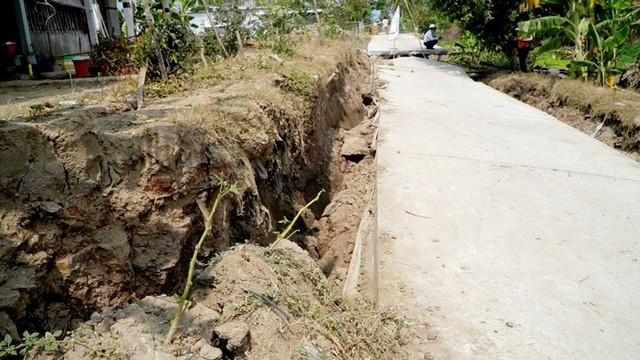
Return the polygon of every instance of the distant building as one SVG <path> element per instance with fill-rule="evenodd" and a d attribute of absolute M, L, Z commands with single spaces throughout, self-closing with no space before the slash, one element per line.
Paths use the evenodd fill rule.
<path fill-rule="evenodd" d="M 0 43 L 3 47 L 1 56 L 6 57 L 6 43 L 15 43 L 15 55 L 33 58 L 33 54 L 38 53 L 43 57 L 53 57 L 90 52 L 92 45 L 98 42 L 98 30 L 107 35 L 120 35 L 121 29 L 118 13 L 118 8 L 124 0 L 4 0 L 5 11 L 0 12 Z"/>

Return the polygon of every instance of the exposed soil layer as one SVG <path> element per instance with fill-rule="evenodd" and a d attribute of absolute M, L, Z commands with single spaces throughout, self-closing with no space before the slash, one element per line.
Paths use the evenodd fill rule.
<path fill-rule="evenodd" d="M 108 354 L 110 358 L 121 359 L 213 360 L 218 359 L 289 359 L 334 358 L 348 359 L 385 358 L 401 359 L 405 356 L 398 341 L 401 323 L 392 313 L 374 311 L 366 304 L 351 302 L 333 294 L 329 284 L 313 259 L 294 243 L 284 239 L 276 251 L 248 244 L 231 248 L 198 274 L 192 305 L 182 322 L 177 336 L 170 346 L 162 345 L 162 341 L 169 328 L 169 322 L 175 311 L 176 301 L 166 295 L 149 296 L 119 308 L 108 308 L 92 317 L 58 345 L 58 350 L 44 353 L 32 352 L 30 359 L 49 360 L 63 358 L 69 360 L 90 358 Z"/>
<path fill-rule="evenodd" d="M 225 200 L 216 216 L 212 237 L 203 250 L 203 261 L 237 243 L 269 244 L 281 218 L 292 219 L 296 211 L 323 189 L 328 192 L 297 226 L 301 233 L 293 237 L 315 257 L 334 256 L 343 239 L 324 234 L 322 215 L 336 191 L 344 187 L 343 176 L 372 162 L 366 146 L 353 154 L 339 155 L 346 131 L 353 129 L 362 136 L 371 134 L 370 124 L 358 126 L 367 113 L 363 100 L 369 92 L 369 61 L 363 53 L 344 43 L 340 49 L 327 49 L 325 56 L 281 59 L 255 54 L 247 60 L 235 60 L 237 65 L 223 64 L 199 86 L 180 88 L 185 93 L 149 102 L 142 110 L 135 110 L 129 101 L 93 101 L 70 107 L 50 106 L 43 100 L 30 116 L 14 116 L 0 123 L 0 316 L 8 320 L 1 332 L 68 329 L 87 319 L 95 311 L 154 294 L 172 294 L 181 283 L 195 240 L 204 229 L 197 200 L 209 204 L 217 186 L 219 173 L 239 184 L 240 195 Z M 345 224 L 334 227 L 337 232 L 357 227 L 357 217 L 340 215 Z M 364 160 L 357 164 L 349 156 Z M 343 257 L 332 262 L 344 264 Z"/>

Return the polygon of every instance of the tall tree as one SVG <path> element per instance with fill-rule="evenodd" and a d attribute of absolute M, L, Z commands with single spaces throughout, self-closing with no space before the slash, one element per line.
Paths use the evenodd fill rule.
<path fill-rule="evenodd" d="M 434 9 L 439 11 L 446 16 L 452 21 L 456 21 L 462 29 L 467 30 L 476 35 L 479 41 L 488 47 L 499 47 L 508 52 L 509 40 L 517 22 L 524 19 L 525 15 L 519 11 L 522 0 L 430 0 L 427 5 L 431 5 Z"/>

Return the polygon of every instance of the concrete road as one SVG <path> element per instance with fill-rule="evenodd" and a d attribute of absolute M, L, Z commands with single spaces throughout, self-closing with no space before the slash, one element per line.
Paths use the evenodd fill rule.
<path fill-rule="evenodd" d="M 433 50 L 426 50 L 421 39 L 414 34 L 400 34 L 396 40 L 390 40 L 388 35 L 373 35 L 367 49 L 367 53 L 371 56 L 389 56 L 415 54 L 430 54 L 443 55 L 447 53 L 447 50 L 437 45 Z"/>
<path fill-rule="evenodd" d="M 372 35 L 367 49 L 368 53 L 372 53 L 393 50 L 393 49 L 406 50 L 420 50 L 424 48 L 420 39 L 419 39 L 413 34 L 400 34 L 396 40 L 389 40 L 389 35 L 382 34 L 380 35 Z"/>
<path fill-rule="evenodd" d="M 400 58 L 378 67 L 379 76 L 390 83 L 381 93 L 382 99 L 378 161 L 378 225 L 382 245 L 380 279 L 382 304 L 399 306 L 412 322 L 422 324 L 429 335 L 422 338 L 422 353 L 431 352 L 438 359 L 640 359 L 640 164 L 542 112 L 472 80 L 457 67 L 418 58 Z"/>

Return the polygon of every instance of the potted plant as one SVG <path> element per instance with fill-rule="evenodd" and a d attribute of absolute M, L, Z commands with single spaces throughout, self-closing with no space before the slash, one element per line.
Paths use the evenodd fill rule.
<path fill-rule="evenodd" d="M 101 75 L 108 75 L 121 74 L 128 69 L 131 69 L 131 51 L 132 43 L 125 37 L 109 37 L 99 34 L 99 40 L 98 44 L 94 45 L 92 49 L 92 60 Z"/>

